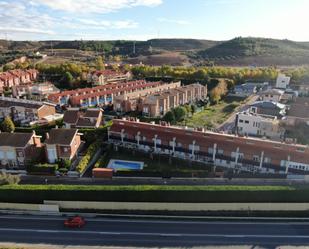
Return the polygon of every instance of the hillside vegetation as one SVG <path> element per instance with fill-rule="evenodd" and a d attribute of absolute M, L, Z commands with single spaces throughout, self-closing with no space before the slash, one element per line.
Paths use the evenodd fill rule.
<path fill-rule="evenodd" d="M 93 51 L 99 53 L 103 53 L 106 55 L 120 55 L 125 58 L 129 58 L 129 62 L 143 62 L 147 64 L 159 65 L 166 64 L 179 65 L 183 64 L 200 65 L 230 65 L 234 66 L 243 65 L 255 65 L 259 66 L 280 65 L 298 65 L 309 64 L 309 42 L 296 42 L 288 40 L 281 40 L 262 38 L 245 38 L 240 37 L 226 41 L 216 41 L 192 39 L 153 39 L 145 41 L 127 41 L 123 40 L 107 41 L 86 41 L 82 40 L 68 41 L 10 41 L 0 40 L 0 51 L 4 52 L 11 51 L 33 51 L 38 50 L 42 51 L 52 48 L 56 50 L 67 49 L 72 49 L 81 51 Z"/>

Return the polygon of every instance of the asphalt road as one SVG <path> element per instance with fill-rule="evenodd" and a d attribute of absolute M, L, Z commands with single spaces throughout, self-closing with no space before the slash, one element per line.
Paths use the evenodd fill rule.
<path fill-rule="evenodd" d="M 59 245 L 73 245 L 88 246 L 92 245 L 101 246 L 128 246 L 149 247 L 153 246 L 160 247 L 184 247 L 218 245 L 240 245 L 263 246 L 269 248 L 277 248 L 283 245 L 309 245 L 309 222 L 284 222 L 262 221 L 257 222 L 243 221 L 186 221 L 178 220 L 140 219 L 116 218 L 112 219 L 104 218 L 89 218 L 85 227 L 81 229 L 67 229 L 63 227 L 63 218 L 50 216 L 16 216 L 0 215 L 0 242 L 31 243 L 36 244 L 41 243 Z"/>

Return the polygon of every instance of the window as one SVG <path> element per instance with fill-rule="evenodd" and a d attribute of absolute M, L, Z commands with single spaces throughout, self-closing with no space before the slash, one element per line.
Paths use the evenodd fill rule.
<path fill-rule="evenodd" d="M 243 120 L 241 119 L 239 119 L 239 123 L 243 123 Z"/>
<path fill-rule="evenodd" d="M 249 124 L 249 121 L 247 120 L 244 121 L 246 122 L 244 123 Z"/>
<path fill-rule="evenodd" d="M 224 151 L 222 149 L 218 149 L 217 154 L 222 155 L 223 155 Z"/>
<path fill-rule="evenodd" d="M 64 152 L 68 152 L 68 148 L 66 147 L 64 147 Z"/>
<path fill-rule="evenodd" d="M 297 148 L 296 151 L 300 152 L 304 152 L 305 150 L 305 148 Z"/>
<path fill-rule="evenodd" d="M 253 155 L 253 161 L 259 162 L 260 160 L 259 156 L 257 155 Z"/>

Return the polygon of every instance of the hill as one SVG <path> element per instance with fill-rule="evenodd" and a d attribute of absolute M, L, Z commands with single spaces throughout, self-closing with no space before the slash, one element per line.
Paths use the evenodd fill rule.
<path fill-rule="evenodd" d="M 309 64 L 309 43 L 303 42 L 296 42 L 288 40 L 281 40 L 261 38 L 243 38 L 239 37 L 216 45 L 204 50 L 199 51 L 197 54 L 203 59 L 214 61 L 217 64 L 242 64 L 246 65 L 250 64 L 262 66 L 265 65 L 290 65 Z"/>
<path fill-rule="evenodd" d="M 66 49 L 70 49 L 82 51 L 91 51 L 107 55 L 122 55 L 130 63 L 141 62 L 154 65 L 170 64 L 175 65 L 202 65 L 209 64 L 239 66 L 243 66 L 254 65 L 258 66 L 281 65 L 287 66 L 309 64 L 309 42 L 298 42 L 287 40 L 280 40 L 264 38 L 245 38 L 239 37 L 234 39 L 226 41 L 218 41 L 191 39 L 153 39 L 145 41 L 130 41 L 126 40 L 104 41 L 86 41 L 82 40 L 68 41 L 10 41 L 0 40 L 0 51 L 3 51 L 2 55 L 9 52 L 16 51 L 23 52 L 39 50 L 42 51 L 48 51 L 52 46 L 54 50 Z"/>

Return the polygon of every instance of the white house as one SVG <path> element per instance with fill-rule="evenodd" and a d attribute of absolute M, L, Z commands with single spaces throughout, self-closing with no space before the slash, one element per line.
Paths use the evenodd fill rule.
<path fill-rule="evenodd" d="M 279 74 L 276 81 L 276 88 L 286 89 L 290 82 L 290 77 L 286 76 L 283 74 Z"/>
<path fill-rule="evenodd" d="M 278 120 L 276 116 L 264 115 L 259 115 L 254 113 L 246 112 L 240 112 L 242 113 L 237 113 L 235 123 L 236 130 L 239 135 L 252 136 L 262 136 L 267 137 L 274 140 L 280 140 L 283 134 L 284 130 L 279 125 L 280 121 Z"/>
<path fill-rule="evenodd" d="M 262 101 L 269 101 L 276 102 L 280 102 L 281 99 L 284 93 L 284 91 L 279 89 L 270 89 L 266 90 L 260 93 L 260 97 Z"/>

